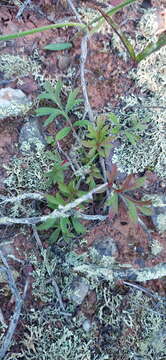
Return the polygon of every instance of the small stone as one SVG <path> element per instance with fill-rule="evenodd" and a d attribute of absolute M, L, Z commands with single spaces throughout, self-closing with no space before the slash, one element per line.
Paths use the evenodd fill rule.
<path fill-rule="evenodd" d="M 58 61 L 58 68 L 62 71 L 67 70 L 65 69 L 69 68 L 71 60 L 72 59 L 68 56 L 59 56 Z"/>
<path fill-rule="evenodd" d="M 159 195 L 155 194 L 156 195 L 150 195 L 149 197 L 152 201 L 153 215 L 151 216 L 153 224 L 155 225 L 156 229 L 160 231 L 161 233 L 165 231 L 166 231 L 166 195 L 162 194 L 163 195 Z"/>
<path fill-rule="evenodd" d="M 21 114 L 23 114 L 28 111 L 31 106 L 31 103 L 27 97 L 23 92 L 23 91 L 19 89 L 15 89 L 9 87 L 0 89 L 0 119 L 2 119 L 11 116 L 17 116 Z"/>
<path fill-rule="evenodd" d="M 82 325 L 83 328 L 85 332 L 89 332 L 91 329 L 92 325 L 89 319 L 88 319 L 84 320 L 84 321 Z"/>
<path fill-rule="evenodd" d="M 70 299 L 77 305 L 81 305 L 83 301 L 87 295 L 89 290 L 89 283 L 85 278 L 77 277 L 72 283 L 70 287 L 69 296 L 70 294 Z"/>
<path fill-rule="evenodd" d="M 118 255 L 118 249 L 116 244 L 112 238 L 111 237 L 107 237 L 103 239 L 97 239 L 94 243 L 94 247 L 101 256 L 117 257 Z"/>
<path fill-rule="evenodd" d="M 35 152 L 37 147 L 40 148 L 38 147 L 44 148 L 46 144 L 46 141 L 43 134 L 41 129 L 37 120 L 35 119 L 36 120 L 26 122 L 21 129 L 19 138 L 20 150 L 24 153 Z"/>

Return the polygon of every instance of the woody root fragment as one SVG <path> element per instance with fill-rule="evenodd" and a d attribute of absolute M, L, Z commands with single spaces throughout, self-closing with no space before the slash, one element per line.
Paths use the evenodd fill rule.
<path fill-rule="evenodd" d="M 86 274 L 86 276 L 91 277 L 102 279 L 113 282 L 119 280 L 129 280 L 139 282 L 144 282 L 150 280 L 159 279 L 166 275 L 166 263 L 162 263 L 151 267 L 146 267 L 139 269 L 135 269 L 131 267 L 127 268 L 125 266 L 125 268 L 118 266 L 114 267 L 108 266 L 107 267 L 88 264 L 80 265 L 74 267 L 74 272 L 77 272 Z"/>

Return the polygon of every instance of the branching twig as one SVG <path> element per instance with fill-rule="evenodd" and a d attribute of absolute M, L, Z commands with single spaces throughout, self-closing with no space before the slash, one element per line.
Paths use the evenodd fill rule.
<path fill-rule="evenodd" d="M 17 12 L 16 19 L 17 19 L 22 15 L 25 9 L 28 5 L 30 5 L 31 0 L 25 0 L 24 2 L 20 7 L 18 13 Z"/>
<path fill-rule="evenodd" d="M 0 196 L 0 205 L 3 204 L 10 203 L 8 202 L 12 203 L 17 202 L 28 199 L 37 200 L 43 200 L 45 199 L 45 195 L 43 194 L 44 195 L 37 193 L 23 193 L 23 194 L 13 197 L 9 197 L 11 198 L 1 195 Z M 2 202 L 1 200 L 2 198 Z"/>
<path fill-rule="evenodd" d="M 52 284 L 55 290 L 59 303 L 61 310 L 65 312 L 65 309 L 62 299 L 59 288 L 55 280 L 56 279 L 51 279 Z"/>
<path fill-rule="evenodd" d="M 0 271 L 2 271 L 6 273 L 9 286 L 13 295 L 15 298 L 15 310 L 13 316 L 11 320 L 4 340 L 2 345 L 0 349 L 0 359 L 4 359 L 4 357 L 7 351 L 11 345 L 12 338 L 14 333 L 20 316 L 22 304 L 22 299 L 16 286 L 16 284 L 14 278 L 7 261 L 1 250 L 0 251 L 0 256 L 2 261 L 4 265 L 4 267 L 2 266 L 0 267 Z"/>
<path fill-rule="evenodd" d="M 102 278 L 112 282 L 119 280 L 130 280 L 138 282 L 144 282 L 150 280 L 159 279 L 165 276 L 166 276 L 166 263 L 161 263 L 161 264 L 153 266 L 154 267 L 146 267 L 139 269 L 131 268 L 133 267 L 126 268 L 114 266 L 107 266 L 107 267 L 88 264 L 81 265 L 77 266 L 74 267 L 74 271 L 79 272 L 85 273 L 88 276 L 94 278 L 92 277 L 97 277 L 100 279 Z"/>
<path fill-rule="evenodd" d="M 85 220 L 97 221 L 97 220 L 101 221 L 105 221 L 108 217 L 108 215 L 98 215 L 100 214 L 93 215 L 89 215 L 76 211 L 74 211 L 74 216 L 78 218 L 81 218 Z"/>
<path fill-rule="evenodd" d="M 139 285 L 133 284 L 126 281 L 123 281 L 124 284 L 128 286 L 133 288 L 138 289 L 138 290 L 143 292 L 154 298 L 161 300 L 165 299 L 165 297 L 160 296 L 154 293 L 148 289 Z"/>
<path fill-rule="evenodd" d="M 38 246 L 40 249 L 43 249 L 43 246 L 37 231 L 36 226 L 37 225 L 32 225 L 33 233 L 34 236 Z"/>
<path fill-rule="evenodd" d="M 81 18 L 74 5 L 73 6 L 73 2 L 71 0 L 67 0 L 67 1 L 69 5 L 76 17 L 80 24 L 81 23 L 82 24 Z"/>
<path fill-rule="evenodd" d="M 81 82 L 83 94 L 85 101 L 85 111 L 87 111 L 89 116 L 89 120 L 92 122 L 94 122 L 94 119 L 92 110 L 89 102 L 87 90 L 85 76 L 85 66 L 87 55 L 87 50 L 88 34 L 87 34 L 83 36 L 81 43 L 81 61 L 80 66 Z"/>
<path fill-rule="evenodd" d="M 93 194 L 100 192 L 106 189 L 107 189 L 108 183 L 104 183 L 93 189 L 86 194 L 70 203 L 64 206 L 59 206 L 59 210 L 55 209 L 53 212 L 48 215 L 40 216 L 40 217 L 20 218 L 1 217 L 0 218 L 0 225 L 4 225 L 21 224 L 30 225 L 35 224 L 46 221 L 46 220 L 54 218 L 65 217 L 69 217 L 70 215 L 70 211 L 78 206 L 82 203 L 87 201 L 93 199 Z"/>

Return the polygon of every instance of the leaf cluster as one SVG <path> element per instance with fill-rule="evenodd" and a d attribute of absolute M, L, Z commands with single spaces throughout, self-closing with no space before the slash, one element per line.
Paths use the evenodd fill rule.
<path fill-rule="evenodd" d="M 87 127 L 87 132 L 86 136 L 87 140 L 82 141 L 82 144 L 86 147 L 90 149 L 87 156 L 92 159 L 97 157 L 100 156 L 105 158 L 108 156 L 110 149 L 112 145 L 111 143 L 114 138 L 114 137 L 110 135 L 110 125 L 107 125 L 104 117 L 103 116 L 99 116 L 96 120 L 95 124 L 93 124 L 89 123 Z"/>
<path fill-rule="evenodd" d="M 37 227 L 40 230 L 48 230 L 52 228 L 54 229 L 50 237 L 49 238 L 49 242 L 52 244 L 56 242 L 61 236 L 66 240 L 75 236 L 75 234 L 83 234 L 86 230 L 84 226 L 80 222 L 76 216 L 72 216 L 57 218 L 59 219 L 49 219 Z M 47 199 L 48 207 L 53 210 L 57 209 L 61 206 L 64 206 L 84 194 L 84 192 L 78 189 L 77 190 L 77 185 L 75 181 L 71 180 L 68 184 L 64 184 L 63 182 L 58 184 L 59 190 L 55 196 L 47 195 Z"/>
<path fill-rule="evenodd" d="M 75 89 L 69 93 L 67 100 L 65 105 L 62 104 L 61 95 L 63 84 L 61 81 L 57 81 L 56 86 L 52 86 L 49 81 L 45 82 L 44 87 L 45 91 L 41 94 L 38 96 L 39 100 L 47 100 L 54 104 L 54 106 L 39 107 L 36 111 L 37 116 L 48 116 L 47 120 L 45 121 L 44 125 L 47 126 L 51 123 L 59 116 L 61 116 L 66 121 L 68 126 L 63 127 L 56 135 L 56 141 L 58 141 L 62 139 L 70 133 L 73 127 L 71 123 L 69 115 L 70 115 L 70 113 L 74 108 L 74 107 L 82 102 L 82 99 L 78 98 L 77 99 L 78 92 L 79 94 L 79 89 Z"/>
<path fill-rule="evenodd" d="M 115 115 L 116 114 L 110 112 L 107 116 L 108 118 L 108 120 L 110 120 L 112 124 L 111 130 L 111 134 L 120 138 L 124 137 L 125 136 L 128 141 L 133 145 L 137 145 L 136 144 L 140 138 L 139 133 L 145 130 L 148 126 L 146 123 L 147 121 L 148 123 L 149 119 L 144 119 L 144 123 L 141 122 L 140 119 L 137 118 L 132 115 L 134 114 L 129 115 L 129 116 L 127 119 L 127 124 L 124 120 L 122 124 L 119 118 Z"/>
<path fill-rule="evenodd" d="M 112 173 L 110 174 L 109 183 L 109 188 L 111 188 L 111 193 L 106 202 L 107 203 L 105 204 L 110 206 L 110 210 L 109 214 L 110 218 L 114 217 L 118 213 L 120 200 L 122 200 L 124 204 L 127 209 L 129 217 L 134 224 L 138 223 L 138 217 L 139 213 L 141 213 L 148 216 L 152 215 L 152 212 L 151 201 L 141 201 L 134 199 L 132 195 L 128 195 L 128 192 L 138 189 L 144 185 L 146 178 L 147 177 L 134 178 L 136 177 L 132 174 L 128 175 L 123 182 L 119 187 L 116 187 L 115 182 L 117 174 L 117 169 L 115 164 L 113 167 Z"/>
<path fill-rule="evenodd" d="M 45 177 L 47 178 L 47 184 L 50 185 L 54 184 L 53 185 L 64 182 L 65 170 L 67 170 L 69 165 L 68 162 L 63 162 L 58 152 L 48 151 L 47 153 L 47 157 L 54 162 L 54 165 L 53 165 L 51 170 L 45 173 Z"/>

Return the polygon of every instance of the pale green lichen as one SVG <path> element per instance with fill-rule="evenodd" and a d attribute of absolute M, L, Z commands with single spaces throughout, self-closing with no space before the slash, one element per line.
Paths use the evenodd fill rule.
<path fill-rule="evenodd" d="M 37 147 L 35 152 L 30 152 L 29 155 L 21 157 L 21 158 L 14 156 L 10 163 L 4 166 L 8 177 L 4 181 L 5 185 L 7 189 L 14 190 L 18 192 L 25 190 L 36 191 L 43 191 L 49 188 L 45 174 L 50 170 L 53 163 L 48 157 L 47 152 L 43 150 L 43 148 Z"/>
<path fill-rule="evenodd" d="M 0 56 L 0 71 L 4 74 L 4 78 L 7 79 L 18 78 L 26 76 L 30 74 L 36 77 L 37 74 L 40 73 L 41 67 L 39 64 L 32 60 L 25 57 L 26 56 L 22 57 L 18 55 L 5 54 Z"/>
<path fill-rule="evenodd" d="M 152 216 L 152 220 L 157 229 L 160 233 L 164 233 L 162 232 L 166 231 L 166 198 L 164 194 L 148 194 L 150 195 L 145 195 L 143 198 L 143 200 L 151 200 L 152 204 L 153 212 Z"/>
<path fill-rule="evenodd" d="M 155 256 L 159 254 L 163 249 L 163 248 L 159 242 L 160 241 L 154 240 L 153 240 L 151 244 L 151 253 Z"/>
<path fill-rule="evenodd" d="M 124 136 L 121 136 L 121 145 L 114 150 L 113 162 L 117 164 L 119 170 L 128 174 L 142 172 L 147 169 L 154 170 L 163 180 L 166 176 L 166 148 L 165 125 L 162 120 L 166 117 L 166 110 L 157 106 L 158 101 L 152 97 L 147 99 L 128 96 L 130 97 L 122 99 L 123 106 L 119 113 L 123 122 L 123 116 L 126 123 L 126 119 L 131 117 L 140 119 L 140 125 L 146 125 L 142 131 L 133 128 L 133 133 L 140 136 L 136 145 L 130 144 Z M 132 124 L 133 123 L 128 123 L 130 129 Z"/>
<path fill-rule="evenodd" d="M 16 117 L 21 115 L 23 116 L 32 108 L 32 104 L 33 103 L 29 102 L 26 104 L 18 104 L 17 102 L 13 101 L 12 101 L 9 106 L 1 108 L 0 106 L 0 118 L 4 118 L 12 116 L 12 117 Z"/>
<path fill-rule="evenodd" d="M 99 14 L 97 10 L 90 8 L 86 8 L 85 6 L 83 7 L 79 7 L 78 10 L 79 15 L 80 13 L 81 19 L 81 20 L 87 24 L 90 23 L 97 18 Z M 106 34 L 111 31 L 110 30 L 111 26 L 105 21 L 100 21 L 97 23 L 95 23 L 91 26 L 94 27 L 98 26 L 98 30 L 97 28 L 95 28 L 95 32 L 99 32 L 105 34 Z M 105 0 L 101 0 L 103 1 Z"/>
<path fill-rule="evenodd" d="M 158 29 L 157 13 L 158 11 L 157 9 L 153 7 L 154 8 L 150 8 L 147 10 L 145 10 L 145 12 L 141 18 L 141 19 L 138 26 L 138 31 L 148 40 L 152 41 L 152 40 L 156 41 L 156 33 Z"/>
<path fill-rule="evenodd" d="M 46 250 L 42 250 L 41 255 L 42 255 L 42 259 L 38 260 L 35 254 L 31 254 L 30 259 L 32 265 L 33 265 L 34 269 L 33 273 L 34 283 L 32 284 L 33 288 L 32 292 L 35 298 L 35 299 L 40 300 L 45 303 L 52 301 L 54 297 L 54 289 L 50 280 L 49 284 L 48 281 L 51 276 L 52 278 L 56 265 L 56 255 L 53 259 L 49 260 L 47 252 Z"/>
<path fill-rule="evenodd" d="M 166 102 L 166 46 L 163 46 L 162 48 L 148 56 L 138 64 L 137 69 L 132 72 L 133 77 L 137 80 L 138 84 L 144 91 L 149 90 L 154 93 L 157 93 L 157 97 L 164 97 Z M 156 32 L 158 28 L 157 15 L 157 9 L 149 9 L 143 16 L 140 21 L 136 38 L 136 48 L 138 53 L 151 42 L 156 42 L 157 40 Z M 143 39 L 140 35 L 143 35 Z"/>
<path fill-rule="evenodd" d="M 35 300 L 41 299 L 41 307 L 37 302 L 37 308 L 31 308 L 27 313 L 23 312 L 22 319 L 21 336 L 17 338 L 17 347 L 14 340 L 4 360 L 22 359 L 43 360 L 93 360 L 119 359 L 128 360 L 134 360 L 138 358 L 149 360 L 158 359 L 164 359 L 166 355 L 165 341 L 166 333 L 166 328 L 163 320 L 166 316 L 165 303 L 164 299 L 152 292 L 152 297 L 147 296 L 145 288 L 145 295 L 142 288 L 134 289 L 130 288 L 127 292 L 122 294 L 118 290 L 117 286 L 101 280 L 93 286 L 93 290 L 96 290 L 95 313 L 92 322 L 92 326 L 89 332 L 84 331 L 82 325 L 85 317 L 82 312 L 71 311 L 69 302 L 64 301 L 65 309 L 65 313 L 61 311 L 58 304 L 58 300 L 53 291 L 48 294 L 47 286 L 54 275 L 56 276 L 62 299 L 67 297 L 63 289 L 66 287 L 66 263 L 58 263 L 58 257 L 54 254 L 50 256 L 48 250 L 43 250 L 42 255 L 38 260 L 34 254 L 30 259 L 35 271 L 32 274 L 34 281 L 33 290 L 36 285 L 36 291 Z M 41 274 L 35 274 L 37 267 L 45 269 L 41 279 Z M 40 281 L 45 281 L 45 294 L 43 292 Z M 75 262 L 74 258 L 79 261 L 81 256 L 72 256 L 72 260 Z M 68 272 L 68 282 L 72 273 L 71 268 Z M 4 332 L 0 339 L 0 346 L 4 337 Z M 43 304 L 43 295 L 48 295 L 45 299 Z M 91 299 L 89 303 L 91 306 Z"/>
<path fill-rule="evenodd" d="M 166 213 L 164 214 L 160 214 L 158 215 L 156 220 L 157 222 L 157 226 L 159 231 L 162 233 L 166 231 Z"/>

